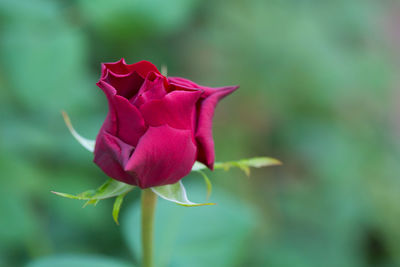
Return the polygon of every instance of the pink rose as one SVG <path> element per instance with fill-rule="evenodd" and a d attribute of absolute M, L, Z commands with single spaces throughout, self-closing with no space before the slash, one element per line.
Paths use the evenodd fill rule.
<path fill-rule="evenodd" d="M 108 176 L 125 183 L 145 188 L 175 183 L 188 174 L 196 160 L 200 161 L 212 169 L 214 162 L 214 144 L 212 136 L 212 120 L 215 108 L 220 99 L 236 90 L 239 86 L 233 86 L 217 88 L 203 87 L 183 78 L 173 77 L 165 78 L 151 62 L 143 61 L 129 65 L 122 58 L 119 62 L 102 64 L 102 76 L 97 84 L 106 95 L 109 106 L 109 112 L 97 136 L 94 154 L 94 161 Z"/>

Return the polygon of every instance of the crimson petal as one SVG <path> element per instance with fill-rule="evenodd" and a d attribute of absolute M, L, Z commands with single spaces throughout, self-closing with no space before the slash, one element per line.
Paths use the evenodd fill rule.
<path fill-rule="evenodd" d="M 144 79 L 135 71 L 127 74 L 121 75 L 116 74 L 108 70 L 106 75 L 102 80 L 106 82 L 116 89 L 118 95 L 120 95 L 128 99 L 132 98 L 133 96 L 137 94 L 142 85 L 144 81 Z"/>
<path fill-rule="evenodd" d="M 146 126 L 139 110 L 133 105 L 129 103 L 127 99 L 121 96 L 116 94 L 116 90 L 112 86 L 107 83 L 103 81 L 100 81 L 96 84 L 103 90 L 107 97 L 109 105 L 109 112 L 103 126 L 103 129 L 115 136 L 119 138 L 126 143 L 127 143 L 135 147 L 139 140 L 146 130 Z"/>
<path fill-rule="evenodd" d="M 120 60 L 116 62 L 106 63 L 102 63 L 102 74 L 101 78 L 105 77 L 107 73 L 107 70 L 111 70 L 114 74 L 122 75 L 130 73 L 136 71 L 143 79 L 146 78 L 147 74 L 150 72 L 155 72 L 159 74 L 161 74 L 160 73 L 155 65 L 148 61 L 143 60 L 133 64 L 126 64 L 124 58 L 121 58 Z"/>
<path fill-rule="evenodd" d="M 144 60 L 133 64 L 127 65 L 126 66 L 127 69 L 131 72 L 136 71 L 141 77 L 145 79 L 149 72 L 154 72 L 161 75 L 161 74 L 155 65 L 148 61 Z"/>
<path fill-rule="evenodd" d="M 192 140 L 192 134 L 190 130 L 180 130 L 172 128 L 167 125 L 156 127 L 150 127 L 140 140 L 134 152 L 125 167 L 125 171 L 130 172 L 133 176 L 140 177 L 139 186 L 145 188 L 175 183 L 185 176 L 190 173 L 192 167 L 195 161 L 196 153 L 196 147 Z"/>
<path fill-rule="evenodd" d="M 140 108 L 140 110 L 146 123 L 152 126 L 159 126 L 165 124 L 178 129 L 188 129 L 186 130 L 194 129 L 195 120 L 194 119 L 196 103 L 203 92 L 199 90 L 195 91 L 174 91 L 166 95 L 161 99 L 152 100 L 144 104 Z"/>
<path fill-rule="evenodd" d="M 143 104 L 153 99 L 160 99 L 166 95 L 166 79 L 162 75 L 158 75 L 154 72 L 150 72 L 147 76 L 140 89 L 136 98 L 132 99 L 132 103 L 137 107 L 139 107 Z"/>
<path fill-rule="evenodd" d="M 217 105 L 220 100 L 237 89 L 239 86 L 229 86 L 231 87 L 213 88 L 207 88 L 206 93 L 210 94 L 200 103 L 198 111 L 198 118 L 197 127 L 196 131 L 195 136 L 198 146 L 198 151 L 197 160 L 205 164 L 211 169 L 213 169 L 214 160 L 215 158 L 214 143 L 212 135 L 212 121 L 216 105 Z"/>
<path fill-rule="evenodd" d="M 137 177 L 126 172 L 123 167 L 126 163 L 133 151 L 134 147 L 124 142 L 116 137 L 111 135 L 104 131 L 100 131 L 100 132 L 96 141 L 96 145 L 94 153 L 94 162 L 109 176 L 117 180 L 133 185 L 137 185 L 138 181 Z"/>
<path fill-rule="evenodd" d="M 181 86 L 185 88 L 199 88 L 202 87 L 192 81 L 189 80 L 184 78 L 178 77 L 168 77 L 168 81 L 173 85 L 177 86 Z"/>

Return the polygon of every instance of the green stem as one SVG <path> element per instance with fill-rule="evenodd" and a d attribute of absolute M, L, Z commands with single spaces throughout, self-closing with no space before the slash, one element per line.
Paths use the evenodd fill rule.
<path fill-rule="evenodd" d="M 142 207 L 141 205 L 142 213 L 142 222 L 141 220 L 142 226 L 142 267 L 153 267 L 154 263 L 153 262 L 153 240 L 154 218 L 155 210 L 157 199 L 157 195 L 149 188 L 142 190 Z"/>

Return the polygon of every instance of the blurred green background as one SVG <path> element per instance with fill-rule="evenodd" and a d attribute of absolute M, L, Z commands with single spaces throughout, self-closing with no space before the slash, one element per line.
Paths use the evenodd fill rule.
<path fill-rule="evenodd" d="M 107 112 L 106 98 L 95 85 L 100 75 L 100 63 L 125 58 L 129 64 L 146 58 L 158 66 L 167 65 L 169 75 L 186 77 L 200 84 L 211 86 L 240 84 L 241 88 L 219 104 L 213 124 L 217 160 L 224 161 L 256 156 L 273 156 L 284 162 L 283 166 L 253 170 L 250 180 L 237 170 L 209 173 L 214 185 L 212 200 L 219 204 L 213 207 L 185 208 L 160 200 L 157 213 L 156 253 L 158 266 L 256 266 L 300 267 L 341 266 L 400 266 L 400 82 L 399 78 L 400 40 L 400 4 L 395 1 L 357 0 L 320 1 L 316 0 L 203 1 L 199 0 L 113 0 L 0 0 L 0 266 L 128 266 L 140 262 L 138 192 L 129 195 L 121 210 L 121 226 L 115 225 L 111 217 L 112 201 L 106 200 L 84 209 L 81 202 L 61 198 L 51 194 L 50 190 L 74 193 L 97 187 L 108 178 L 92 163 L 92 155 L 72 139 L 62 120 L 60 109 L 68 112 L 76 129 L 84 136 L 94 138 Z M 203 201 L 206 193 L 200 176 L 192 175 L 183 180 L 193 200 Z"/>

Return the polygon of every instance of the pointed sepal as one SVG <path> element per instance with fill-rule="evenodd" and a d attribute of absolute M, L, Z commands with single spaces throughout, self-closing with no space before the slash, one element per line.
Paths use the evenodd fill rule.
<path fill-rule="evenodd" d="M 207 201 L 211 195 L 212 191 L 212 185 L 211 181 L 206 174 L 206 173 L 200 170 L 196 171 L 202 176 L 206 185 L 207 193 Z"/>
<path fill-rule="evenodd" d="M 119 218 L 119 212 L 124 198 L 128 192 L 122 194 L 118 196 L 117 196 L 114 202 L 112 214 L 114 220 L 117 225 L 119 225 L 118 216 Z"/>
<path fill-rule="evenodd" d="M 72 199 L 83 200 L 87 201 L 84 206 L 91 204 L 95 205 L 101 200 L 114 197 L 117 197 L 121 195 L 124 195 L 129 192 L 135 188 L 135 186 L 130 185 L 117 181 L 113 179 L 109 179 L 102 185 L 98 189 L 94 190 L 89 190 L 76 195 L 51 191 L 53 193 L 60 196 Z"/>
<path fill-rule="evenodd" d="M 213 205 L 216 203 L 196 203 L 189 201 L 188 197 L 187 196 L 186 191 L 181 181 L 171 185 L 167 185 L 155 187 L 151 187 L 152 191 L 160 197 L 164 199 L 175 203 L 184 206 L 192 207 L 195 206 Z"/>
<path fill-rule="evenodd" d="M 226 171 L 234 167 L 236 167 L 242 170 L 248 177 L 250 174 L 250 167 L 258 168 L 263 167 L 281 165 L 282 163 L 278 160 L 273 158 L 267 157 L 253 157 L 255 158 L 244 159 L 236 161 L 220 162 L 216 162 L 214 165 L 214 169 L 222 169 Z M 199 162 L 195 162 L 195 163 L 192 168 L 192 171 L 199 171 L 207 169 L 207 167 L 203 164 Z"/>
<path fill-rule="evenodd" d="M 69 117 L 66 112 L 62 111 L 62 113 L 65 123 L 68 128 L 70 132 L 77 141 L 86 149 L 91 152 L 94 152 L 95 142 L 95 140 L 91 140 L 83 137 L 79 134 L 76 131 L 73 127 Z"/>

